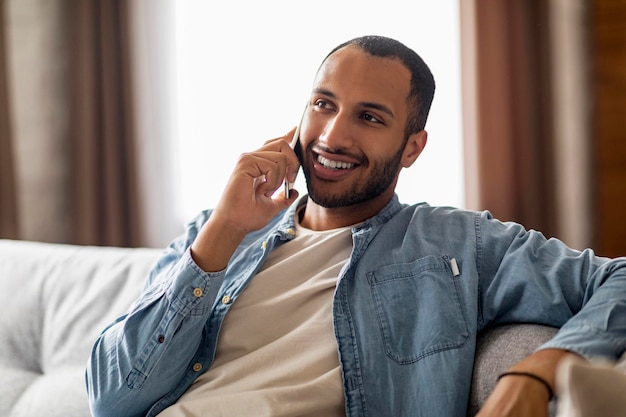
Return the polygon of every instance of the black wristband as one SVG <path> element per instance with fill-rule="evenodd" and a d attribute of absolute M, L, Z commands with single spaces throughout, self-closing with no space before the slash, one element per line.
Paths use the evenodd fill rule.
<path fill-rule="evenodd" d="M 550 401 L 554 397 L 554 393 L 552 388 L 548 382 L 539 376 L 532 373 L 524 372 L 512 371 L 502 373 L 498 378 L 498 382 L 502 378 L 506 376 L 523 376 L 531 378 L 543 384 L 546 388 L 548 392 Z"/>

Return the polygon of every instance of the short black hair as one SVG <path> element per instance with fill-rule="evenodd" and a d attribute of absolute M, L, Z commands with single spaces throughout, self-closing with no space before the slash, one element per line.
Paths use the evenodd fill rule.
<path fill-rule="evenodd" d="M 323 60 L 322 64 L 332 55 L 339 50 L 351 45 L 356 46 L 373 56 L 385 58 L 398 59 L 411 72 L 411 89 L 407 98 L 409 109 L 408 118 L 405 130 L 406 137 L 414 133 L 424 130 L 434 95 L 435 89 L 435 83 L 434 78 L 428 66 L 420 56 L 414 51 L 402 43 L 394 39 L 382 36 L 375 36 L 369 35 L 352 39 L 341 44 L 333 49 Z"/>

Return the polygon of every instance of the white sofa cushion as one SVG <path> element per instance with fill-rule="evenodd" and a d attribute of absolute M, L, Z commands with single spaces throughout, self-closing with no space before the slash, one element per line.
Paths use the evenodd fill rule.
<path fill-rule="evenodd" d="M 126 310 L 139 294 L 148 272 L 161 250 L 92 247 L 0 240 L 0 328 L 0 417 L 37 416 L 89 416 L 84 380 L 84 370 L 93 343 L 102 329 Z"/>

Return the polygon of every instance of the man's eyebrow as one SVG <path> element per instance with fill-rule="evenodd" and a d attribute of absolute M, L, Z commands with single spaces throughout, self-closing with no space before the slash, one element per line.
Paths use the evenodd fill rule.
<path fill-rule="evenodd" d="M 395 117 L 394 113 L 386 106 L 382 104 L 373 102 L 364 102 L 359 104 L 363 105 L 361 106 L 368 108 L 373 109 L 384 112 L 385 113 L 392 117 L 392 118 Z"/>
<path fill-rule="evenodd" d="M 395 117 L 394 113 L 386 106 L 382 104 L 374 102 L 362 102 L 358 104 L 363 107 L 377 110 L 385 113 L 392 117 Z M 315 88 L 312 92 L 319 94 L 324 95 L 331 98 L 336 98 L 336 95 L 332 91 L 322 88 Z"/>
<path fill-rule="evenodd" d="M 318 88 L 320 87 L 313 89 L 313 92 L 317 94 L 320 94 L 325 95 L 332 98 L 336 98 L 336 95 L 332 92 L 329 90 L 322 88 Z"/>

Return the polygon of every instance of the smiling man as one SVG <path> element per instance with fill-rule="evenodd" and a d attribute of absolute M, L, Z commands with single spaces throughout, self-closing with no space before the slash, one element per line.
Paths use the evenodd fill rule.
<path fill-rule="evenodd" d="M 399 59 L 391 59 L 369 55 L 357 48 L 340 48 L 325 61 L 317 75 L 307 115 L 303 121 L 303 132 L 301 144 L 303 148 L 302 161 L 310 198 L 314 204 L 308 208 L 313 212 L 315 206 L 331 209 L 343 208 L 344 216 L 343 224 L 316 226 L 321 229 L 352 224 L 372 216 L 382 209 L 392 198 L 400 169 L 411 165 L 425 146 L 427 135 L 422 126 L 407 132 L 410 109 L 413 118 L 417 117 L 417 97 L 411 97 L 411 72 Z M 423 94 L 432 96 L 434 89 L 433 82 Z M 431 98 L 426 98 L 424 105 L 429 107 Z M 320 216 L 311 213 L 312 220 Z"/>
<path fill-rule="evenodd" d="M 566 355 L 618 358 L 626 345 L 625 311 L 626 289 L 626 260 L 598 258 L 590 249 L 580 253 L 519 225 L 497 221 L 488 213 L 400 203 L 394 191 L 400 172 L 414 163 L 428 142 L 425 124 L 434 92 L 434 79 L 423 60 L 404 45 L 390 38 L 367 36 L 344 43 L 330 53 L 317 72 L 295 151 L 289 147 L 294 131 L 270 141 L 257 150 L 241 156 L 216 208 L 202 213 L 190 223 L 185 233 L 168 247 L 149 276 L 143 293 L 126 314 L 107 327 L 95 344 L 87 370 L 87 387 L 94 416 L 420 416 L 445 417 L 466 415 L 477 334 L 489 326 L 510 322 L 540 323 L 562 328 L 554 338 L 502 376 L 480 416 L 547 416 L 556 366 Z M 307 183 L 308 195 L 276 193 L 285 180 L 293 182 L 301 164 Z"/>

